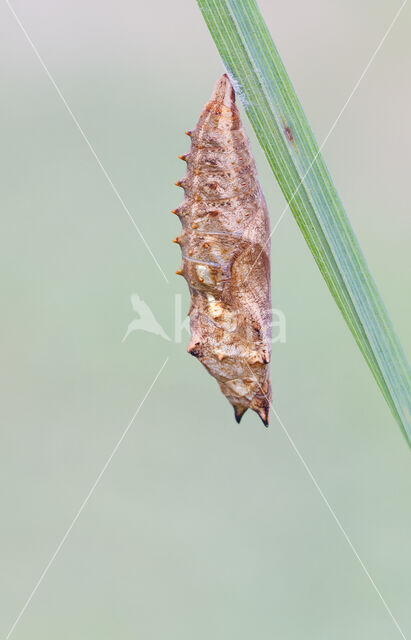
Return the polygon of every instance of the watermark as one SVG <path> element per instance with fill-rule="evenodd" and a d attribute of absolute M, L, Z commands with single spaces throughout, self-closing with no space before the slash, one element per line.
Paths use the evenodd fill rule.
<path fill-rule="evenodd" d="M 141 331 L 156 335 L 167 341 L 179 344 L 183 342 L 190 334 L 190 320 L 187 314 L 187 307 L 182 295 L 178 293 L 174 295 L 174 324 L 172 333 L 167 333 L 159 321 L 150 307 L 137 293 L 133 293 L 130 297 L 131 304 L 136 316 L 129 324 L 122 340 L 122 343 L 126 341 L 133 332 Z M 271 344 L 280 343 L 286 343 L 287 336 L 286 329 L 286 317 L 283 311 L 279 309 L 273 308 L 270 314 L 270 318 L 267 324 L 267 328 L 271 328 L 272 335 Z"/>

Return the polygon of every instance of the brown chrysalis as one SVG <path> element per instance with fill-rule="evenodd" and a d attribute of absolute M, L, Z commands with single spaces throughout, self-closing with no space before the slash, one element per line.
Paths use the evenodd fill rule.
<path fill-rule="evenodd" d="M 235 92 L 227 75 L 223 75 L 216 84 L 211 99 L 204 108 L 195 129 L 187 133 L 191 138 L 191 147 L 188 153 L 179 157 L 187 162 L 187 174 L 175 184 L 184 188 L 185 200 L 175 211 L 182 223 L 182 234 L 173 241 L 180 244 L 183 259 L 181 268 L 176 273 L 185 276 L 191 293 L 190 320 L 191 337 L 188 352 L 197 357 L 219 384 L 222 392 L 233 406 L 237 423 L 248 408 L 255 410 L 267 427 L 271 394 L 269 366 L 271 349 L 270 243 L 269 219 L 265 199 L 257 178 L 256 168 L 248 138 L 242 125 L 235 101 Z"/>

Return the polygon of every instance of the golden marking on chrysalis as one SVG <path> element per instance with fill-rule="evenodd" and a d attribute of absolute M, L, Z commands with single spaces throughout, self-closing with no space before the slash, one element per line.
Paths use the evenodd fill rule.
<path fill-rule="evenodd" d="M 224 310 L 221 304 L 213 299 L 208 303 L 208 309 L 211 316 L 215 319 L 221 317 L 223 314 Z"/>
<path fill-rule="evenodd" d="M 190 155 L 186 177 L 175 184 L 185 189 L 184 214 L 181 218 L 184 230 L 184 245 L 183 266 L 175 273 L 185 276 L 192 295 L 189 313 L 191 336 L 188 352 L 196 357 L 217 380 L 222 391 L 234 408 L 235 417 L 238 423 L 248 408 L 253 409 L 267 426 L 271 394 L 269 363 L 271 351 L 271 321 L 269 220 L 265 200 L 258 181 L 255 164 L 247 137 L 236 106 L 234 90 L 227 75 L 223 75 L 216 84 L 211 98 L 204 108 L 195 129 L 186 133 L 191 139 L 191 151 L 178 157 L 184 161 Z M 259 255 L 258 268 L 249 270 Z M 201 231 L 196 231 L 199 226 L 197 220 L 202 220 Z M 285 128 L 285 134 L 291 143 L 290 133 Z M 181 244 L 179 236 L 173 241 Z"/>

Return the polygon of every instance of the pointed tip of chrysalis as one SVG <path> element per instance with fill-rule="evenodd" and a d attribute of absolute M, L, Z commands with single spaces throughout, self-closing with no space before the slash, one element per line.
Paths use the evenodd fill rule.
<path fill-rule="evenodd" d="M 256 411 L 261 419 L 266 428 L 267 427 L 269 426 L 269 405 L 265 406 L 258 409 L 257 408 Z"/>
<path fill-rule="evenodd" d="M 235 417 L 237 423 L 240 423 L 242 417 L 247 410 L 247 407 L 245 407 L 238 405 L 233 405 Z"/>
<path fill-rule="evenodd" d="M 230 108 L 235 102 L 235 92 L 231 82 L 227 74 L 223 74 L 216 83 L 211 97 L 211 101 L 219 102 Z"/>

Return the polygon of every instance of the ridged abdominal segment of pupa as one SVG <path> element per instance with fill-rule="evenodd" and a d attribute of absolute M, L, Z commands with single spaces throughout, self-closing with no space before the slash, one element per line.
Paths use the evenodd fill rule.
<path fill-rule="evenodd" d="M 184 188 L 185 200 L 175 211 L 182 223 L 182 233 L 175 240 L 182 248 L 182 266 L 177 272 L 185 277 L 191 293 L 190 320 L 191 339 L 187 350 L 198 359 L 218 382 L 223 393 L 232 405 L 238 422 L 249 407 L 258 413 L 266 426 L 268 421 L 271 392 L 269 365 L 271 353 L 271 323 L 269 219 L 265 200 L 257 178 L 256 168 L 248 138 L 243 128 L 235 101 L 234 89 L 227 75 L 223 75 L 216 84 L 211 99 L 204 108 L 195 129 L 187 133 L 191 138 L 191 147 L 188 153 L 179 157 L 187 162 L 186 176 L 175 184 Z"/>

